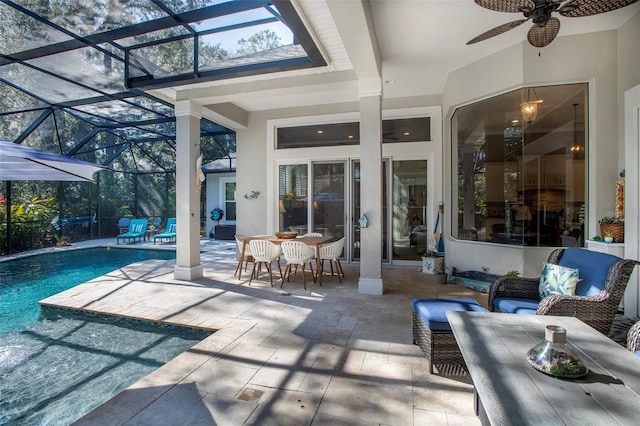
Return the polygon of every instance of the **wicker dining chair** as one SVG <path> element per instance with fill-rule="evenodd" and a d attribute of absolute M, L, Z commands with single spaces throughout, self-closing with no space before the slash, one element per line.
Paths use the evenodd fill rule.
<path fill-rule="evenodd" d="M 290 280 L 292 266 L 301 266 L 302 270 L 304 289 L 307 290 L 306 283 L 305 266 L 308 262 L 310 266 L 312 277 L 314 273 L 311 260 L 315 257 L 315 250 L 304 243 L 299 241 L 283 241 L 281 244 L 282 252 L 287 263 L 282 279 L 281 288 L 283 286 L 285 279 Z"/>
<path fill-rule="evenodd" d="M 531 278 L 506 276 L 497 279 L 490 287 L 488 304 L 490 311 L 544 315 L 572 316 L 577 318 L 604 334 L 608 335 L 616 313 L 633 269 L 639 262 L 628 259 L 621 259 L 612 255 L 573 247 L 553 250 L 546 262 L 578 269 L 580 280 L 576 289 L 576 294 L 571 296 L 554 294 L 541 299 L 539 295 L 539 278 Z"/>
<path fill-rule="evenodd" d="M 258 278 L 261 270 L 261 265 L 264 264 L 269 272 L 271 286 L 273 286 L 272 262 L 276 261 L 281 277 L 282 275 L 282 271 L 280 265 L 279 258 L 282 253 L 281 247 L 273 242 L 266 240 L 257 239 L 249 241 L 250 248 L 254 261 L 252 272 L 249 282 L 249 286 L 251 283 L 253 278 Z"/>

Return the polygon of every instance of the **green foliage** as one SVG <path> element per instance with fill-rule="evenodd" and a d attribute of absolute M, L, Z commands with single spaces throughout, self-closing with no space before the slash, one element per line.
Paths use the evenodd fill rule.
<path fill-rule="evenodd" d="M 520 274 L 521 273 L 517 270 L 511 270 L 506 273 L 506 276 L 514 277 L 518 277 Z"/>
<path fill-rule="evenodd" d="M 268 29 L 259 32 L 251 36 L 247 39 L 242 38 L 238 42 L 238 47 L 237 52 L 238 56 L 241 56 L 255 53 L 269 50 L 280 46 L 281 44 L 280 37 L 274 32 Z"/>
<path fill-rule="evenodd" d="M 614 216 L 603 216 L 598 222 L 601 224 L 624 224 L 624 219 Z"/>

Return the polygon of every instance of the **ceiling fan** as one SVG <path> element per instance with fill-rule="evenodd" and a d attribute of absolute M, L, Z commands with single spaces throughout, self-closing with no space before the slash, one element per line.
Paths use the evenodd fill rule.
<path fill-rule="evenodd" d="M 481 7 L 495 11 L 511 13 L 522 13 L 526 19 L 521 19 L 504 24 L 487 31 L 468 41 L 467 45 L 482 41 L 503 33 L 519 26 L 531 19 L 534 25 L 528 31 L 527 39 L 532 46 L 540 48 L 547 46 L 556 38 L 560 28 L 560 20 L 552 16 L 552 13 L 558 13 L 564 17 L 581 17 L 599 14 L 615 10 L 632 4 L 640 0 L 570 0 L 566 1 L 558 0 L 473 0 Z"/>

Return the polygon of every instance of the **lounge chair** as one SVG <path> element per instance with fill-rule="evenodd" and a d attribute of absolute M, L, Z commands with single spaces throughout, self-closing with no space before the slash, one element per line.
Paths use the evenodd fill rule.
<path fill-rule="evenodd" d="M 128 230 L 130 223 L 130 219 L 126 217 L 123 217 L 119 219 L 118 224 L 118 229 L 120 234 L 126 233 Z"/>
<path fill-rule="evenodd" d="M 167 221 L 167 226 L 164 232 L 156 234 L 153 238 L 154 244 L 155 245 L 157 240 L 170 240 L 168 241 L 175 240 L 176 236 L 176 218 L 169 218 Z"/>
<path fill-rule="evenodd" d="M 562 279 L 556 279 L 557 276 L 543 274 L 544 279 L 506 276 L 498 279 L 490 287 L 488 304 L 490 311 L 523 314 L 574 316 L 607 336 L 633 269 L 639 262 L 628 259 L 621 259 L 612 255 L 572 247 L 564 249 L 556 249 L 550 254 L 547 264 L 563 266 Z M 563 281 L 567 282 L 572 278 L 574 288 L 569 291 L 555 292 L 540 298 L 542 285 L 547 283 L 547 276 L 558 285 Z M 555 268 L 544 266 L 543 271 Z"/>
<path fill-rule="evenodd" d="M 122 234 L 116 235 L 118 246 L 122 239 L 126 244 L 127 240 L 133 240 L 134 245 L 139 238 L 141 242 L 145 237 L 147 229 L 147 219 L 132 219 L 130 221 L 128 231 Z"/>

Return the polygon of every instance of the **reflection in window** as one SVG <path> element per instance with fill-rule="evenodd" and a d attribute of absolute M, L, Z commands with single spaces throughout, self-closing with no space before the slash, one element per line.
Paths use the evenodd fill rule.
<path fill-rule="evenodd" d="M 279 231 L 295 231 L 302 235 L 308 231 L 308 217 L 307 213 L 308 201 L 307 193 L 308 183 L 308 169 L 306 164 L 301 164 L 297 165 L 279 165 Z"/>
<path fill-rule="evenodd" d="M 457 109 L 452 119 L 452 147 L 457 156 L 457 167 L 452 168 L 457 175 L 457 215 L 452 218 L 454 237 L 465 240 L 474 240 L 505 244 L 540 246 L 583 246 L 584 235 L 586 171 L 585 164 L 586 151 L 587 84 L 536 87 L 534 92 L 538 102 L 537 118 L 528 122 L 523 121 L 522 110 L 524 88 Z"/>
<path fill-rule="evenodd" d="M 276 149 L 285 149 L 330 146 L 356 145 L 360 143 L 358 122 L 350 122 L 346 123 L 320 124 L 290 127 L 282 127 L 277 129 L 277 136 Z M 422 118 L 391 119 L 382 121 L 383 143 L 419 142 L 432 140 L 431 135 L 430 117 L 420 117 Z"/>
<path fill-rule="evenodd" d="M 236 182 L 225 182 L 225 213 L 227 221 L 236 221 Z"/>
<path fill-rule="evenodd" d="M 427 250 L 427 240 L 430 233 L 427 227 L 427 160 L 410 160 L 408 161 L 394 161 L 392 174 L 393 188 L 393 260 L 420 260 Z"/>

